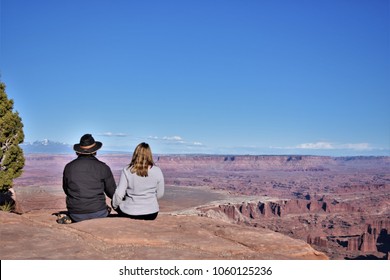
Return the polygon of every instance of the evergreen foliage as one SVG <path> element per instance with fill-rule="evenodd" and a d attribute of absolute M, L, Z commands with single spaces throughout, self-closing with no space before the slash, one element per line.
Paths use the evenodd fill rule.
<path fill-rule="evenodd" d="M 18 112 L 13 112 L 13 107 L 14 103 L 12 99 L 8 99 L 5 90 L 6 87 L 4 83 L 0 82 L 0 192 L 7 192 L 12 186 L 13 180 L 21 175 L 25 160 L 24 161 L 23 149 L 18 145 L 24 141 L 23 124 Z"/>

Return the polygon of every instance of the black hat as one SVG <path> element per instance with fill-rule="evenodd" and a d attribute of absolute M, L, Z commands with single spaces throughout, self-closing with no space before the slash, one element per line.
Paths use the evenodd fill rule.
<path fill-rule="evenodd" d="M 91 134 L 86 134 L 81 137 L 80 142 L 79 144 L 75 144 L 74 146 L 74 150 L 78 153 L 83 154 L 91 154 L 95 152 L 102 147 L 102 143 L 98 141 L 95 141 Z"/>

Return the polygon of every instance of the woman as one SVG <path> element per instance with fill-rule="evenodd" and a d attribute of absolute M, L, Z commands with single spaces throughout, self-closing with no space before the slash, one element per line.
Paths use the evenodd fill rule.
<path fill-rule="evenodd" d="M 156 219 L 159 209 L 158 199 L 162 197 L 164 193 L 164 178 L 161 169 L 154 164 L 150 146 L 146 143 L 140 143 L 135 149 L 130 164 L 122 170 L 119 183 L 115 192 L 113 199 L 113 208 L 117 211 L 119 215 L 135 219 L 150 220 Z"/>

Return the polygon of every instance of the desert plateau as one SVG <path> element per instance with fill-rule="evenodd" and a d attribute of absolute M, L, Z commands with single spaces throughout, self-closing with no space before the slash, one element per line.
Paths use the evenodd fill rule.
<path fill-rule="evenodd" d="M 131 221 L 116 217 L 114 212 L 107 218 L 66 225 L 56 224 L 54 213 L 66 210 L 65 199 L 62 189 L 62 172 L 65 164 L 76 157 L 71 155 L 27 154 L 23 176 L 15 180 L 14 188 L 17 206 L 16 213 L 0 213 L 1 225 L 1 259 L 216 259 L 390 259 L 390 157 L 340 157 L 288 155 L 284 156 L 214 155 L 157 155 L 154 162 L 163 170 L 166 186 L 166 193 L 160 204 L 160 215 L 156 221 Z M 130 154 L 102 154 L 97 157 L 110 166 L 118 183 L 121 169 L 130 162 Z"/>

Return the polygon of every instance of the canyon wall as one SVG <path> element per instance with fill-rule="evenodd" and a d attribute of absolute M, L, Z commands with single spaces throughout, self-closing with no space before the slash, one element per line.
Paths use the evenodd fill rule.
<path fill-rule="evenodd" d="M 308 244 L 316 246 L 325 250 L 329 250 L 339 247 L 346 248 L 347 254 L 351 253 L 358 254 L 389 254 L 390 250 L 390 215 L 382 217 L 383 220 L 366 221 L 360 224 L 356 223 L 357 217 L 359 219 L 368 214 L 361 208 L 352 206 L 347 203 L 334 201 L 330 202 L 322 200 L 316 201 L 310 200 L 292 199 L 290 200 L 268 201 L 246 201 L 241 203 L 235 204 L 230 203 L 200 207 L 198 209 L 203 216 L 228 220 L 238 224 L 243 224 L 251 226 L 267 228 L 294 237 L 301 239 L 306 240 Z M 340 220 L 335 217 L 344 217 Z M 351 216 L 352 212 L 356 216 Z"/>
<path fill-rule="evenodd" d="M 163 171 L 167 187 L 184 188 L 200 188 L 206 191 L 222 192 L 228 197 L 225 201 L 204 205 L 198 209 L 200 214 L 252 227 L 265 228 L 305 241 L 328 255 L 331 259 L 356 258 L 367 256 L 383 259 L 388 257 L 389 246 L 390 196 L 390 157 L 333 157 L 289 155 L 281 156 L 264 155 L 260 156 L 214 155 L 155 155 L 155 162 Z M 15 189 L 24 211 L 46 207 L 53 208 L 64 207 L 63 192 L 61 188 L 62 172 L 66 163 L 73 159 L 75 155 L 26 155 L 26 166 L 23 176 L 15 181 Z M 110 166 L 118 183 L 121 169 L 130 162 L 131 154 L 104 154 L 97 157 Z M 187 200 L 180 198 L 181 205 L 192 205 L 190 195 Z M 171 197 L 168 204 L 178 204 L 176 195 Z"/>

